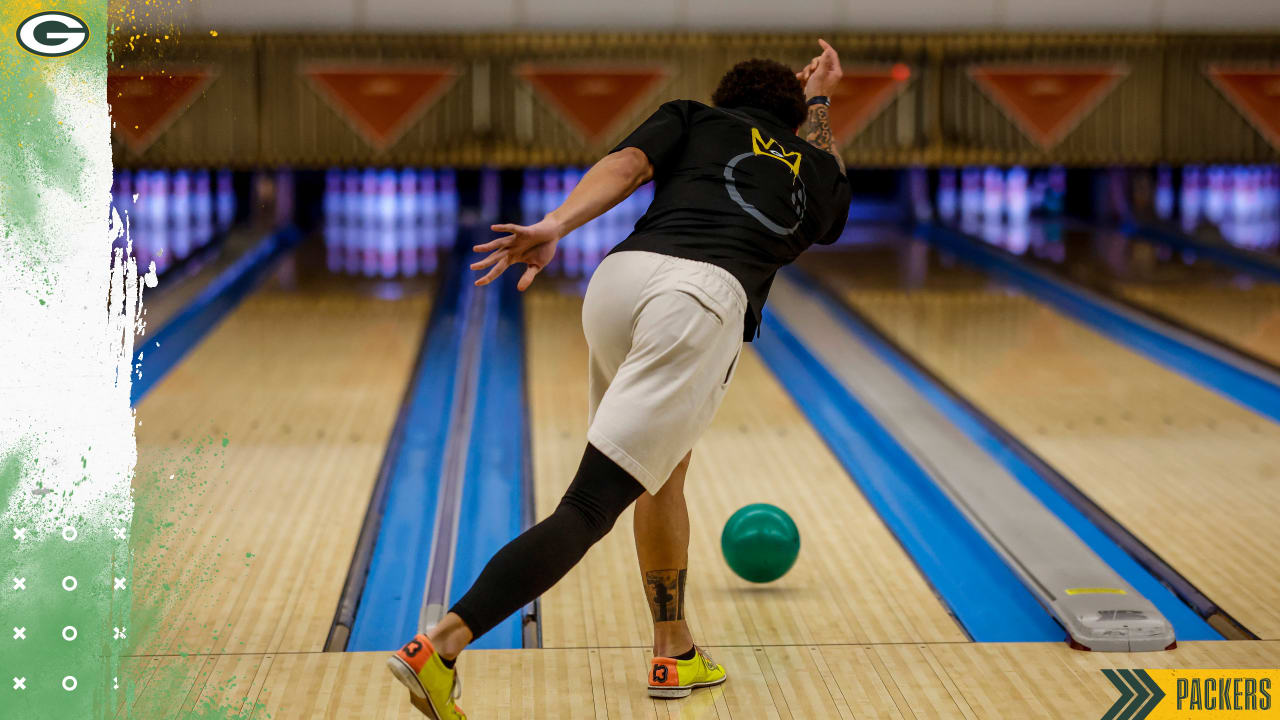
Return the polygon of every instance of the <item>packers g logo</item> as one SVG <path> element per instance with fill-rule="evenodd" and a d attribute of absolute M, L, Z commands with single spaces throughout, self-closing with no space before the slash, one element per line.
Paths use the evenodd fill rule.
<path fill-rule="evenodd" d="M 24 49 L 33 54 L 44 57 L 60 57 L 72 54 L 86 44 L 89 38 L 88 26 L 79 18 L 68 13 L 57 11 L 46 11 L 30 16 L 18 26 L 16 35 L 18 44 Z"/>

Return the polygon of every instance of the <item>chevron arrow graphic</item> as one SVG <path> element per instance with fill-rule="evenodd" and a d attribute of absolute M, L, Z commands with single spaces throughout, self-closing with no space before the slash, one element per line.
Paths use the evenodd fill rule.
<path fill-rule="evenodd" d="M 1102 669 L 1103 675 L 1120 691 L 1120 696 L 1100 720 L 1123 720 L 1129 716 L 1125 711 L 1126 707 L 1136 694 L 1124 679 L 1116 671 L 1108 669 Z"/>
<path fill-rule="evenodd" d="M 1150 699 L 1145 703 L 1138 707 L 1133 716 L 1134 720 L 1144 720 L 1156 707 L 1165 696 L 1164 692 L 1145 670 L 1136 670 L 1132 672 L 1146 687 L 1150 694 Z"/>
<path fill-rule="evenodd" d="M 1120 691 L 1120 696 L 1104 715 L 1101 720 L 1144 720 L 1166 695 L 1145 670 L 1117 670 L 1103 669 L 1103 674 Z"/>

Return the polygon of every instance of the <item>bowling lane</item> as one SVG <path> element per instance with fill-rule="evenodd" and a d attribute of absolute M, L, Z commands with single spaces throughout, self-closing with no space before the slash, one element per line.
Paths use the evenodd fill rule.
<path fill-rule="evenodd" d="M 688 612 L 697 639 L 712 645 L 776 645 L 965 641 L 965 635 L 837 461 L 754 352 L 746 350 L 732 386 L 710 430 L 696 446 L 686 488 L 692 524 Z M 555 506 L 577 467 L 585 440 L 587 399 L 587 351 L 580 324 L 581 299 L 544 283 L 526 296 L 527 343 L 532 443 L 538 517 L 545 517 Z M 651 620 L 644 598 L 632 536 L 632 514 L 628 510 L 611 533 L 559 584 L 541 599 L 543 647 L 648 647 L 652 641 Z M 719 533 L 733 510 L 753 502 L 772 502 L 789 512 L 799 525 L 803 545 L 798 562 L 788 575 L 773 584 L 756 586 L 735 577 L 720 557 Z"/>
<path fill-rule="evenodd" d="M 891 338 L 1041 456 L 1247 628 L 1264 638 L 1280 638 L 1280 559 L 1271 549 L 1280 544 L 1280 529 L 1270 511 L 1280 499 L 1280 427 L 976 271 L 948 263 L 924 245 L 906 238 L 887 236 L 884 246 L 851 251 L 813 254 L 801 260 L 802 266 L 842 289 L 846 298 Z"/>
<path fill-rule="evenodd" d="M 1069 227 L 1064 234 L 1063 260 L 1052 266 L 1068 277 L 1124 299 L 1276 365 L 1280 365 L 1280 285 L 1225 267 L 1210 260 L 1163 248 L 1145 241 L 1127 241 L 1117 233 L 1085 226 Z"/>
<path fill-rule="evenodd" d="M 326 272 L 320 240 L 313 237 L 207 336 L 138 404 L 138 469 L 134 484 L 139 503 L 135 524 L 135 606 L 155 617 L 147 625 L 162 629 L 141 648 L 140 654 L 316 651 L 323 648 L 371 490 L 417 352 L 426 319 L 432 282 L 424 279 L 381 284 Z"/>

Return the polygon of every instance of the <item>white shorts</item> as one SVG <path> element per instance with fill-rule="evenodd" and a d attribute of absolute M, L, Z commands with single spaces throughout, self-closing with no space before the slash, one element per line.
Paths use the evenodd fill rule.
<path fill-rule="evenodd" d="M 657 493 L 676 466 L 709 425 L 732 378 L 741 351 L 746 298 L 742 285 L 727 271 L 711 264 L 642 251 L 624 251 L 607 256 L 592 276 L 583 305 L 583 328 L 589 348 L 589 442 L 637 479 L 651 493 Z"/>

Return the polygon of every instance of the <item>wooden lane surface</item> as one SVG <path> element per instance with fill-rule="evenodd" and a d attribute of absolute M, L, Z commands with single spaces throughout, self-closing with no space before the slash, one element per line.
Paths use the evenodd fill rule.
<path fill-rule="evenodd" d="M 843 284 L 848 300 L 902 346 L 1047 461 L 1247 628 L 1265 639 L 1280 638 L 1280 531 L 1273 512 L 1280 504 L 1280 427 L 1035 301 L 963 269 L 948 270 L 935 265 L 921 288 L 902 290 L 894 264 L 878 253 L 865 252 L 843 258 L 833 254 L 810 266 Z"/>
<path fill-rule="evenodd" d="M 924 718 L 982 720 L 1042 718 L 1069 720 L 1101 717 L 1119 695 L 1099 671 L 1109 668 L 1272 668 L 1280 666 L 1280 642 L 1187 642 L 1174 651 L 1140 654 L 1079 652 L 1058 643 L 925 643 L 727 647 L 708 649 L 731 674 L 726 685 L 671 702 L 649 699 L 645 689 L 643 648 L 471 651 L 458 662 L 464 691 L 459 703 L 473 720 L 666 720 Z M 407 703 L 407 691 L 384 669 L 385 653 L 284 653 L 132 659 L 128 672 L 150 664 L 162 666 L 138 694 L 131 717 L 142 719 L 174 717 L 174 709 L 203 712 L 209 717 L 286 720 L 406 720 L 423 718 Z"/>
<path fill-rule="evenodd" d="M 1233 287 L 1169 287 L 1123 283 L 1118 289 L 1123 297 L 1139 305 L 1154 309 L 1200 332 L 1239 348 L 1275 365 L 1280 365 L 1280 286 L 1273 284 L 1244 285 Z"/>
<path fill-rule="evenodd" d="M 146 397 L 137 409 L 139 461 L 134 485 L 139 506 L 134 521 L 135 625 L 156 628 L 136 652 L 147 654 L 300 651 L 321 649 L 328 632 L 375 477 L 418 349 L 429 303 L 425 286 L 392 302 L 353 292 L 347 280 L 310 278 L 305 268 L 294 275 L 288 265 L 267 286 L 245 300 Z"/>
<path fill-rule="evenodd" d="M 692 530 L 687 612 L 698 641 L 711 645 L 964 641 L 964 634 L 842 468 L 758 357 L 749 349 L 744 352 L 728 395 L 710 430 L 696 446 L 686 487 Z M 526 315 L 531 428 L 538 517 L 545 517 L 555 506 L 574 473 L 585 444 L 587 392 L 587 352 L 580 325 L 581 299 L 544 290 L 527 295 Z M 629 510 L 587 558 L 541 600 L 543 647 L 649 647 L 652 641 L 651 619 L 644 598 L 632 537 L 632 516 Z M 734 577 L 721 558 L 718 535 L 727 519 L 739 506 L 768 501 L 788 511 L 799 525 L 803 546 L 798 563 L 782 580 L 762 587 Z M 642 654 L 636 656 L 636 669 L 643 670 Z"/>

